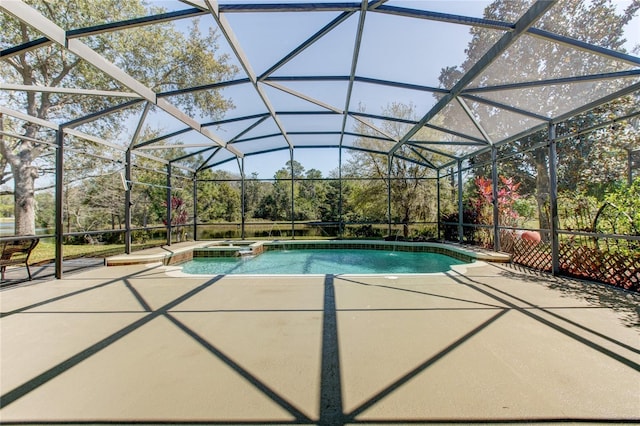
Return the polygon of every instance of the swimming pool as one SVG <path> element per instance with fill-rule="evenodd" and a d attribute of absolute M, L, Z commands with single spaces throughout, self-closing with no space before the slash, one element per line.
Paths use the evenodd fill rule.
<path fill-rule="evenodd" d="M 347 249 L 305 249 L 303 250 L 279 250 L 267 251 L 257 256 L 202 258 L 196 258 L 182 264 L 182 272 L 189 274 L 265 274 L 269 275 L 298 274 L 391 274 L 414 273 L 430 273 L 445 272 L 451 269 L 451 265 L 459 265 L 466 262 L 438 253 L 422 252 L 411 252 L 387 250 Z"/>

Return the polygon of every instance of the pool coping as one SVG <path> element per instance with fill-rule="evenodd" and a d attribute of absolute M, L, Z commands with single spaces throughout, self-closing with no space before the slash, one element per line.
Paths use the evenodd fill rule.
<path fill-rule="evenodd" d="M 460 260 L 471 262 L 476 260 L 497 263 L 508 263 L 511 259 L 510 255 L 475 247 L 471 247 L 453 243 L 419 242 L 372 240 L 268 240 L 251 242 L 240 240 L 211 240 L 207 241 L 181 243 L 169 246 L 163 246 L 132 253 L 117 255 L 105 258 L 105 266 L 118 266 L 159 263 L 166 265 L 173 265 L 185 262 L 193 259 L 195 249 L 201 253 L 207 251 L 212 255 L 198 257 L 206 257 L 238 256 L 243 254 L 256 255 L 270 249 L 303 247 L 304 245 L 325 246 L 336 246 L 346 248 L 362 249 L 366 246 L 381 250 L 391 247 L 400 248 L 404 251 L 415 252 L 434 252 L 449 255 Z"/>

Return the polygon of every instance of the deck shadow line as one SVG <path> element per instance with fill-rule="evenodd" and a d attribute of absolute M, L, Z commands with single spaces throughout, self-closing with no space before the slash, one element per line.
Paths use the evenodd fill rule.
<path fill-rule="evenodd" d="M 576 327 L 599 337 L 637 354 L 640 354 L 640 348 L 635 348 L 625 343 L 608 336 L 601 333 L 551 311 L 548 309 L 611 309 L 610 307 L 604 306 L 594 307 L 596 306 L 582 307 L 542 307 L 531 303 L 523 299 L 510 294 L 504 291 L 491 286 L 487 284 L 482 284 L 501 294 L 506 295 L 518 301 L 526 304 L 531 307 L 525 309 L 534 309 L 542 311 L 558 319 L 568 323 Z"/>
<path fill-rule="evenodd" d="M 347 414 L 346 413 L 345 423 L 357 422 L 356 417 L 364 412 L 401 387 L 409 381 L 442 359 L 495 322 L 505 314 L 511 310 L 507 308 L 503 308 L 502 310 L 468 332 L 437 353 L 392 383 Z"/>
<path fill-rule="evenodd" d="M 548 289 L 560 291 L 562 294 L 580 298 L 589 304 L 591 308 L 607 308 L 625 314 L 625 327 L 640 328 L 640 294 L 620 287 L 595 281 L 590 281 L 571 276 L 559 275 L 553 275 L 547 272 L 540 271 L 513 263 L 505 265 L 491 265 L 501 271 L 500 275 L 506 278 L 512 278 L 543 285 Z"/>
<path fill-rule="evenodd" d="M 348 424 L 361 425 L 385 425 L 412 424 L 427 425 L 434 424 L 441 425 L 446 424 L 459 425 L 480 424 L 484 425 L 505 424 L 581 424 L 634 424 L 638 422 L 638 418 L 579 418 L 537 417 L 535 418 L 457 418 L 427 419 L 404 418 L 390 419 L 386 418 L 365 420 L 350 420 Z M 146 420 L 133 419 L 129 420 L 99 420 L 81 421 L 77 420 L 61 421 L 40 421 L 36 422 L 26 421 L 11 421 L 1 423 L 5 425 L 25 426 L 30 425 L 38 426 L 53 425 L 138 425 L 170 425 L 189 426 L 208 425 L 247 426 L 317 424 L 313 422 L 309 422 L 261 420 L 238 420 L 234 421 L 226 420 Z"/>
<path fill-rule="evenodd" d="M 553 317 L 578 327 L 583 330 L 617 345 L 622 348 L 636 352 L 636 349 L 589 328 L 575 323 L 557 314 L 550 312 L 527 301 L 514 296 L 508 293 L 476 280 L 470 278 L 464 275 L 449 275 L 451 279 L 490 297 L 514 310 L 519 312 L 561 333 L 568 337 L 577 341 L 637 371 L 640 371 L 640 364 L 637 363 L 621 355 L 569 330 L 564 327 L 531 312 L 531 308 L 539 310 Z M 501 297 L 494 294 L 487 290 L 479 288 L 478 285 L 486 287 L 506 296 L 527 304 L 529 308 L 523 308 Z M 465 278 L 468 282 L 463 281 L 461 278 Z"/>
<path fill-rule="evenodd" d="M 125 281 L 125 285 L 127 279 L 135 277 L 138 275 L 149 271 L 139 271 L 122 277 L 118 277 L 96 285 L 91 287 L 85 288 L 62 295 L 58 296 L 42 301 L 20 308 L 7 312 L 0 312 L 0 318 L 2 318 L 28 310 L 71 297 L 110 285 L 118 282 Z"/>
<path fill-rule="evenodd" d="M 359 285 L 383 288 L 392 290 L 412 293 L 439 298 L 456 301 L 472 304 L 475 304 L 492 308 L 503 309 L 504 306 L 497 305 L 481 302 L 453 297 L 440 295 L 432 293 L 423 292 L 421 291 L 396 287 L 378 284 L 372 284 L 354 280 L 338 275 L 336 277 L 343 281 Z"/>
<path fill-rule="evenodd" d="M 224 276 L 217 276 L 177 298 L 155 311 L 150 312 L 142 318 L 121 329 L 69 358 L 10 391 L 0 396 L 3 408 L 9 405 L 44 384 L 48 382 L 87 359 L 145 325 L 154 319 L 164 314 L 170 309 L 185 301 L 220 280 Z"/>
<path fill-rule="evenodd" d="M 324 281 L 324 293 L 322 331 L 321 364 L 320 376 L 320 398 L 319 405 L 320 409 L 319 424 L 324 425 L 336 425 L 341 424 L 344 417 L 342 398 L 341 370 L 340 361 L 335 288 L 334 275 L 326 274 Z"/>
<path fill-rule="evenodd" d="M 195 340 L 195 341 L 241 376 L 257 389 L 270 399 L 292 415 L 295 419 L 295 423 L 310 423 L 313 421 L 303 413 L 290 402 L 276 392 L 216 347 L 185 324 L 169 313 L 163 315 L 183 332 Z"/>
<path fill-rule="evenodd" d="M 129 290 L 144 310 L 146 312 L 150 312 L 153 310 L 150 305 L 149 305 L 141 294 L 131 283 L 128 278 L 124 278 L 123 281 L 128 290 Z"/>

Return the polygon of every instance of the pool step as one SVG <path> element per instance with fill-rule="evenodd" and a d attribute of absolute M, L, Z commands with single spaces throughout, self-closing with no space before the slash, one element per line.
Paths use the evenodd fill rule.
<path fill-rule="evenodd" d="M 255 257 L 255 254 L 252 249 L 241 249 L 236 252 L 236 256 L 239 257 L 245 258 L 246 257 Z"/>

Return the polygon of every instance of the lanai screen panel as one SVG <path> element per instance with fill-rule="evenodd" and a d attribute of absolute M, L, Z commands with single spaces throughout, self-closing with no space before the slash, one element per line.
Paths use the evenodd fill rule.
<path fill-rule="evenodd" d="M 584 23 L 571 22 L 572 7 L 598 8 L 598 2 L 565 0 L 546 2 L 383 1 L 354 2 L 304 1 L 219 2 L 202 0 L 150 1 L 146 7 L 127 2 L 117 13 L 105 13 L 97 6 L 89 16 L 75 17 L 71 2 L 49 11 L 44 2 L 14 0 L 0 5 L 3 26 L 14 29 L 16 37 L 0 41 L 3 114 L 33 114 L 33 109 L 26 108 L 26 96 L 39 90 L 76 99 L 63 109 L 39 118 L 56 125 L 74 127 L 109 142 L 145 152 L 176 152 L 176 157 L 164 159 L 207 167 L 262 153 L 318 148 L 370 150 L 384 154 L 402 154 L 427 167 L 438 168 L 488 147 L 536 131 L 552 122 L 640 89 L 640 58 L 632 50 L 640 41 L 635 18 L 620 28 L 608 28 L 597 13 L 582 13 Z M 170 33 L 187 41 L 190 30 L 215 37 L 217 58 L 230 67 L 224 72 L 202 72 L 198 47 L 184 43 L 184 51 L 175 62 L 159 62 L 153 78 L 142 71 L 140 55 L 147 49 L 170 49 L 154 44 L 154 34 Z M 63 80 L 34 80 L 28 88 L 13 64 L 21 58 L 40 55 L 54 48 L 82 64 Z M 132 130 L 121 136 L 108 133 L 109 119 L 125 120 Z M 179 68 L 188 78 L 161 82 L 162 71 Z M 144 35 L 145 43 L 133 45 L 126 42 L 133 34 Z M 604 5 L 621 15 L 625 8 L 616 2 Z M 614 44 L 608 41 L 619 30 L 626 41 Z M 114 43 L 110 51 L 101 50 L 105 43 Z"/>

